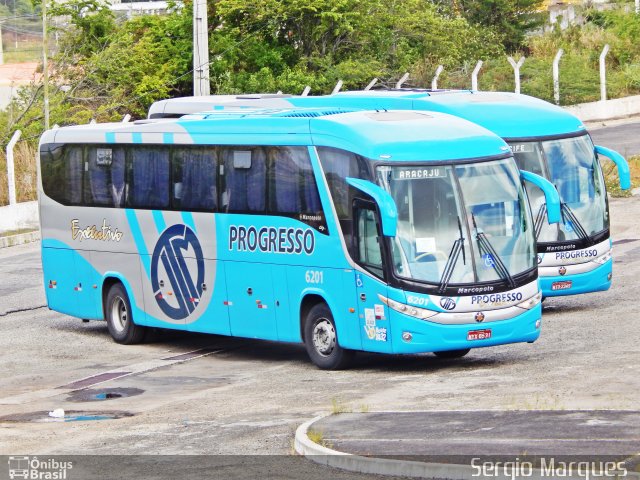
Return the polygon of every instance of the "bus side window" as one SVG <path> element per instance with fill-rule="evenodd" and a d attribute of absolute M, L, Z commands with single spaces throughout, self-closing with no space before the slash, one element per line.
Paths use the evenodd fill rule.
<path fill-rule="evenodd" d="M 82 201 L 83 153 L 82 147 L 74 146 L 51 145 L 42 148 L 41 157 L 41 174 L 44 192 L 47 196 L 60 203 L 66 205 L 80 205 Z"/>
<path fill-rule="evenodd" d="M 163 147 L 135 147 L 130 150 L 130 168 L 129 185 L 127 197 L 127 206 L 135 208 L 141 208 L 160 209 L 169 207 L 169 151 Z"/>
<path fill-rule="evenodd" d="M 352 203 L 357 191 L 347 184 L 345 178 L 350 177 L 372 180 L 367 164 L 365 159 L 351 152 L 330 147 L 317 147 L 318 154 L 337 214 L 346 244 L 351 245 L 353 224 L 352 211 Z"/>
<path fill-rule="evenodd" d="M 264 149 L 259 147 L 225 147 L 221 148 L 221 162 L 224 179 L 224 188 L 221 194 L 220 203 L 222 210 L 231 213 L 264 213 L 266 204 L 266 153 Z"/>
<path fill-rule="evenodd" d="M 372 206 L 365 206 L 360 204 L 355 207 L 356 239 L 355 238 L 356 261 L 373 274 L 380 278 L 384 278 L 384 274 L 382 257 L 379 225 L 377 219 L 376 212 Z"/>
<path fill-rule="evenodd" d="M 67 204 L 67 193 L 65 189 L 66 183 L 67 168 L 65 160 L 65 149 L 63 145 L 59 144 L 42 145 L 40 155 L 42 184 L 44 192 L 47 196 L 60 203 Z"/>
<path fill-rule="evenodd" d="M 195 148 L 181 148 L 172 152 L 173 177 L 173 186 L 172 191 L 174 208 L 192 211 L 215 211 L 217 206 L 217 153 L 214 147 L 199 147 Z"/>
<path fill-rule="evenodd" d="M 122 207 L 124 198 L 124 186 L 125 158 L 124 149 L 120 148 L 104 147 L 90 147 L 87 151 L 84 199 L 85 205 L 93 206 L 116 207 Z"/>
<path fill-rule="evenodd" d="M 305 147 L 274 147 L 269 150 L 270 205 L 270 212 L 287 216 L 304 214 L 309 215 L 322 215 L 322 209 L 317 186 L 315 181 L 308 151 Z"/>

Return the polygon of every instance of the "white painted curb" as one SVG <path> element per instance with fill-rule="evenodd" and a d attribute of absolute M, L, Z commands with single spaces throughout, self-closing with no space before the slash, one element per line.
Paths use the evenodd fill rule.
<path fill-rule="evenodd" d="M 348 471 L 367 474 L 430 479 L 465 480 L 476 480 L 482 477 L 478 473 L 478 468 L 470 465 L 432 463 L 384 458 L 368 457 L 341 452 L 318 444 L 309 439 L 308 432 L 311 426 L 329 415 L 329 414 L 316 417 L 298 427 L 296 431 L 294 444 L 296 452 L 310 460 L 322 465 Z M 512 472 L 499 471 L 492 471 L 491 478 L 495 480 L 513 480 Z M 551 478 L 538 469 L 534 469 L 526 478 L 533 480 L 547 480 Z M 577 471 L 572 475 L 563 476 L 563 480 L 584 480 L 585 476 L 581 476 Z M 633 472 L 628 472 L 624 478 L 640 480 L 640 474 Z"/>
<path fill-rule="evenodd" d="M 0 248 L 4 248 L 23 244 L 38 241 L 40 240 L 40 233 L 39 229 L 34 231 L 15 235 L 0 237 Z"/>
<path fill-rule="evenodd" d="M 345 453 L 328 448 L 311 441 L 307 434 L 310 427 L 316 422 L 329 415 L 323 415 L 314 418 L 297 428 L 295 438 L 295 449 L 297 453 L 319 464 L 354 472 L 369 474 L 410 477 L 415 478 L 440 478 L 469 480 L 478 478 L 471 475 L 475 472 L 470 466 L 430 463 L 392 459 L 369 457 Z"/>

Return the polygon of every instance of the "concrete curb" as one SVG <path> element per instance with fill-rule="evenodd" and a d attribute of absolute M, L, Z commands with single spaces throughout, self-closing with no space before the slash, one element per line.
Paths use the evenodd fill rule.
<path fill-rule="evenodd" d="M 0 248 L 5 248 L 15 246 L 40 240 L 40 233 L 39 229 L 34 231 L 15 235 L 0 237 Z"/>
<path fill-rule="evenodd" d="M 310 440 L 308 436 L 308 431 L 313 424 L 329 415 L 321 415 L 303 424 L 296 430 L 295 439 L 295 449 L 297 453 L 319 464 L 344 470 L 365 474 L 395 476 L 418 478 L 439 478 L 469 480 L 478 478 L 472 475 L 475 471 L 471 466 L 429 463 L 414 461 L 369 457 L 345 453 L 320 445 Z"/>
<path fill-rule="evenodd" d="M 318 444 L 309 439 L 308 432 L 315 423 L 331 415 L 327 414 L 318 416 L 298 427 L 296 431 L 294 446 L 297 453 L 321 465 L 364 474 L 431 479 L 464 480 L 477 480 L 479 476 L 478 468 L 469 465 L 434 463 L 374 457 L 369 457 L 341 452 Z M 498 470 L 491 473 L 491 477 L 495 480 L 513 480 L 514 471 Z M 533 480 L 547 480 L 551 478 L 538 469 L 534 469 L 526 477 Z M 570 475 L 562 477 L 569 480 L 582 480 L 586 478 L 577 471 Z M 625 478 L 640 480 L 640 474 L 633 472 L 628 472 Z M 520 476 L 516 472 L 516 477 Z"/>

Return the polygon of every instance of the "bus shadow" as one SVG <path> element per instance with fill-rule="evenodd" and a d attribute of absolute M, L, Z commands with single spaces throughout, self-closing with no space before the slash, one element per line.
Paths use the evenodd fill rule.
<path fill-rule="evenodd" d="M 267 364 L 289 364 L 317 371 L 316 366 L 311 363 L 303 344 L 287 343 L 174 330 L 158 329 L 153 328 L 148 331 L 143 343 L 162 352 L 178 355 L 200 349 L 211 350 L 218 357 L 236 361 Z M 349 370 L 379 372 L 426 373 L 449 369 L 477 369 L 496 368 L 507 363 L 519 363 L 519 356 L 513 355 L 478 353 L 472 350 L 466 357 L 455 359 L 446 359 L 437 357 L 431 353 L 404 355 L 384 354 L 358 351 Z M 101 321 L 93 321 L 85 323 L 75 319 L 71 322 L 65 322 L 55 328 L 68 332 L 94 337 L 103 337 L 107 341 L 111 342 L 106 323 Z M 479 349 L 479 353 L 487 349 Z"/>

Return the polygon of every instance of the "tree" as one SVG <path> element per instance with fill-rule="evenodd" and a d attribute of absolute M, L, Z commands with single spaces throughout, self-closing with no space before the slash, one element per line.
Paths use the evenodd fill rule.
<path fill-rule="evenodd" d="M 542 26 L 545 20 L 545 15 L 543 6 L 544 0 L 456 0 L 453 4 L 454 10 L 475 25 L 492 28 L 499 37 L 506 50 L 512 52 L 524 46 L 525 37 L 527 33 Z"/>

